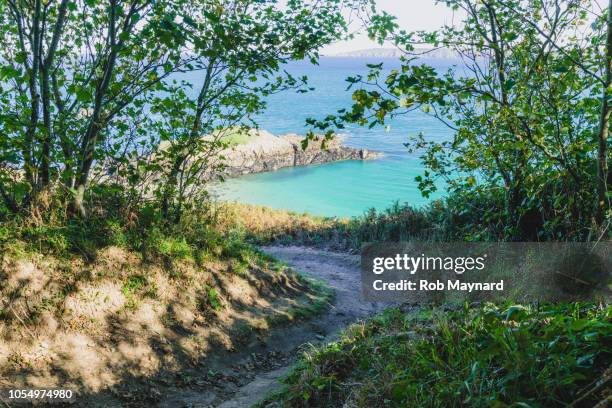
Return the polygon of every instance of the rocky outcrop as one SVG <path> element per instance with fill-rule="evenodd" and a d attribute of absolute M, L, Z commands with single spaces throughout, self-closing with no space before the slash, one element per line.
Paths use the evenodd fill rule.
<path fill-rule="evenodd" d="M 344 160 L 364 160 L 379 157 L 379 153 L 371 152 L 366 149 L 358 149 L 344 146 L 340 138 L 327 142 L 323 148 L 321 139 L 310 141 L 307 148 L 303 149 L 301 145 L 303 137 L 293 134 L 277 137 L 265 131 L 259 131 L 258 137 L 253 138 L 246 143 L 227 149 L 220 154 L 224 159 L 224 167 L 218 175 L 225 177 L 235 177 L 248 174 L 277 170 L 281 168 L 325 163 Z"/>

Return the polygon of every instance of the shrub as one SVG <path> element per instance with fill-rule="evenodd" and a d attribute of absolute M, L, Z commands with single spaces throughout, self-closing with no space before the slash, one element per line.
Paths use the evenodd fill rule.
<path fill-rule="evenodd" d="M 583 395 L 612 363 L 612 307 L 602 308 L 591 305 L 574 304 L 500 307 L 488 304 L 474 309 L 469 308 L 443 313 L 432 310 L 417 314 L 406 314 L 397 309 L 391 309 L 367 322 L 350 327 L 338 341 L 306 353 L 292 374 L 286 379 L 287 389 L 275 398 L 283 402 L 283 406 L 307 407 L 356 406 L 363 407 L 384 406 L 447 407 L 472 406 L 476 407 L 537 406 L 556 407 L 565 406 Z M 585 406 L 593 406 L 600 398 L 595 392 L 584 400 Z"/>
<path fill-rule="evenodd" d="M 222 310 L 223 306 L 221 302 L 220 297 L 216 289 L 212 287 L 208 287 L 206 292 L 207 296 L 207 303 L 213 310 L 218 311 Z"/>

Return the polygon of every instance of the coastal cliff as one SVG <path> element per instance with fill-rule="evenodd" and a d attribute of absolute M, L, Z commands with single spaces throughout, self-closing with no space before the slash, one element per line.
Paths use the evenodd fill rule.
<path fill-rule="evenodd" d="M 223 158 L 224 167 L 214 176 L 231 177 L 237 177 L 243 175 L 277 170 L 281 168 L 325 163 L 344 160 L 364 160 L 379 157 L 381 153 L 371 152 L 366 149 L 351 148 L 342 144 L 341 138 L 336 138 L 326 143 L 324 148 L 322 144 L 322 138 L 309 142 L 308 147 L 303 150 L 301 144 L 303 137 L 295 134 L 290 134 L 282 136 L 275 136 L 265 131 L 251 131 L 257 132 L 255 136 L 250 138 L 244 143 L 227 148 L 220 153 Z"/>

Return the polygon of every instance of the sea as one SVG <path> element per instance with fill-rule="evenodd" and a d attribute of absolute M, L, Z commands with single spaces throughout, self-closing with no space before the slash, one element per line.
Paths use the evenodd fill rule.
<path fill-rule="evenodd" d="M 362 161 L 356 160 L 281 169 L 271 172 L 249 175 L 238 178 L 229 179 L 212 187 L 210 192 L 217 200 L 263 205 L 278 209 L 286 209 L 294 212 L 333 217 L 351 217 L 361 215 L 373 208 L 380 212 L 397 203 L 420 207 L 443 195 L 445 186 L 441 180 L 438 184 L 438 191 L 426 199 L 422 195 L 414 178 L 425 171 L 418 152 L 410 153 L 405 145 L 410 138 L 422 133 L 426 139 L 439 141 L 452 137 L 452 130 L 423 111 L 414 111 L 390 120 L 385 126 L 377 126 L 371 129 L 354 125 L 341 130 L 345 145 L 384 153 L 380 159 Z M 366 64 L 383 63 L 384 72 L 400 67 L 400 60 L 362 57 L 322 57 L 317 66 L 305 61 L 291 63 L 284 68 L 295 77 L 306 76 L 313 90 L 306 93 L 291 91 L 271 95 L 267 100 L 267 110 L 256 118 L 259 127 L 276 135 L 291 133 L 304 134 L 308 131 L 307 118 L 321 119 L 343 108 L 350 108 L 352 103 L 352 90 L 347 90 L 348 85 L 347 78 L 358 74 L 365 75 L 370 71 Z M 455 65 L 453 60 L 419 61 L 433 66 L 442 73 Z"/>

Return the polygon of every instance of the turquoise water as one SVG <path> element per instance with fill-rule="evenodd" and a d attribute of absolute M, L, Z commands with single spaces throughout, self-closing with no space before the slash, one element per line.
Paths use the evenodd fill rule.
<path fill-rule="evenodd" d="M 438 121 L 421 112 L 414 112 L 392 120 L 387 128 L 377 127 L 373 129 L 354 127 L 343 130 L 346 145 L 384 152 L 384 158 L 366 161 L 349 161 L 286 169 L 228 180 L 213 189 L 213 193 L 220 199 L 268 206 L 276 208 L 329 216 L 350 216 L 359 215 L 370 208 L 385 209 L 397 201 L 419 206 L 429 202 L 420 193 L 414 179 L 423 169 L 417 154 L 409 154 L 404 144 L 410 136 L 414 136 L 421 132 L 428 138 L 438 140 L 449 138 L 450 130 Z M 307 130 L 305 121 L 307 117 L 321 118 L 351 104 L 351 91 L 347 91 L 346 77 L 367 71 L 365 64 L 369 62 L 381 62 L 349 58 L 322 58 L 319 67 L 304 63 L 296 63 L 289 66 L 287 71 L 296 76 L 307 75 L 314 91 L 303 94 L 290 92 L 274 95 L 269 98 L 266 113 L 256 120 L 262 128 L 276 135 L 291 133 L 305 134 Z M 385 61 L 385 67 L 390 69 L 398 65 L 398 61 Z M 451 63 L 444 65 L 437 62 L 439 68 L 446 69 Z M 433 195 L 430 199 L 438 197 L 438 193 Z"/>

